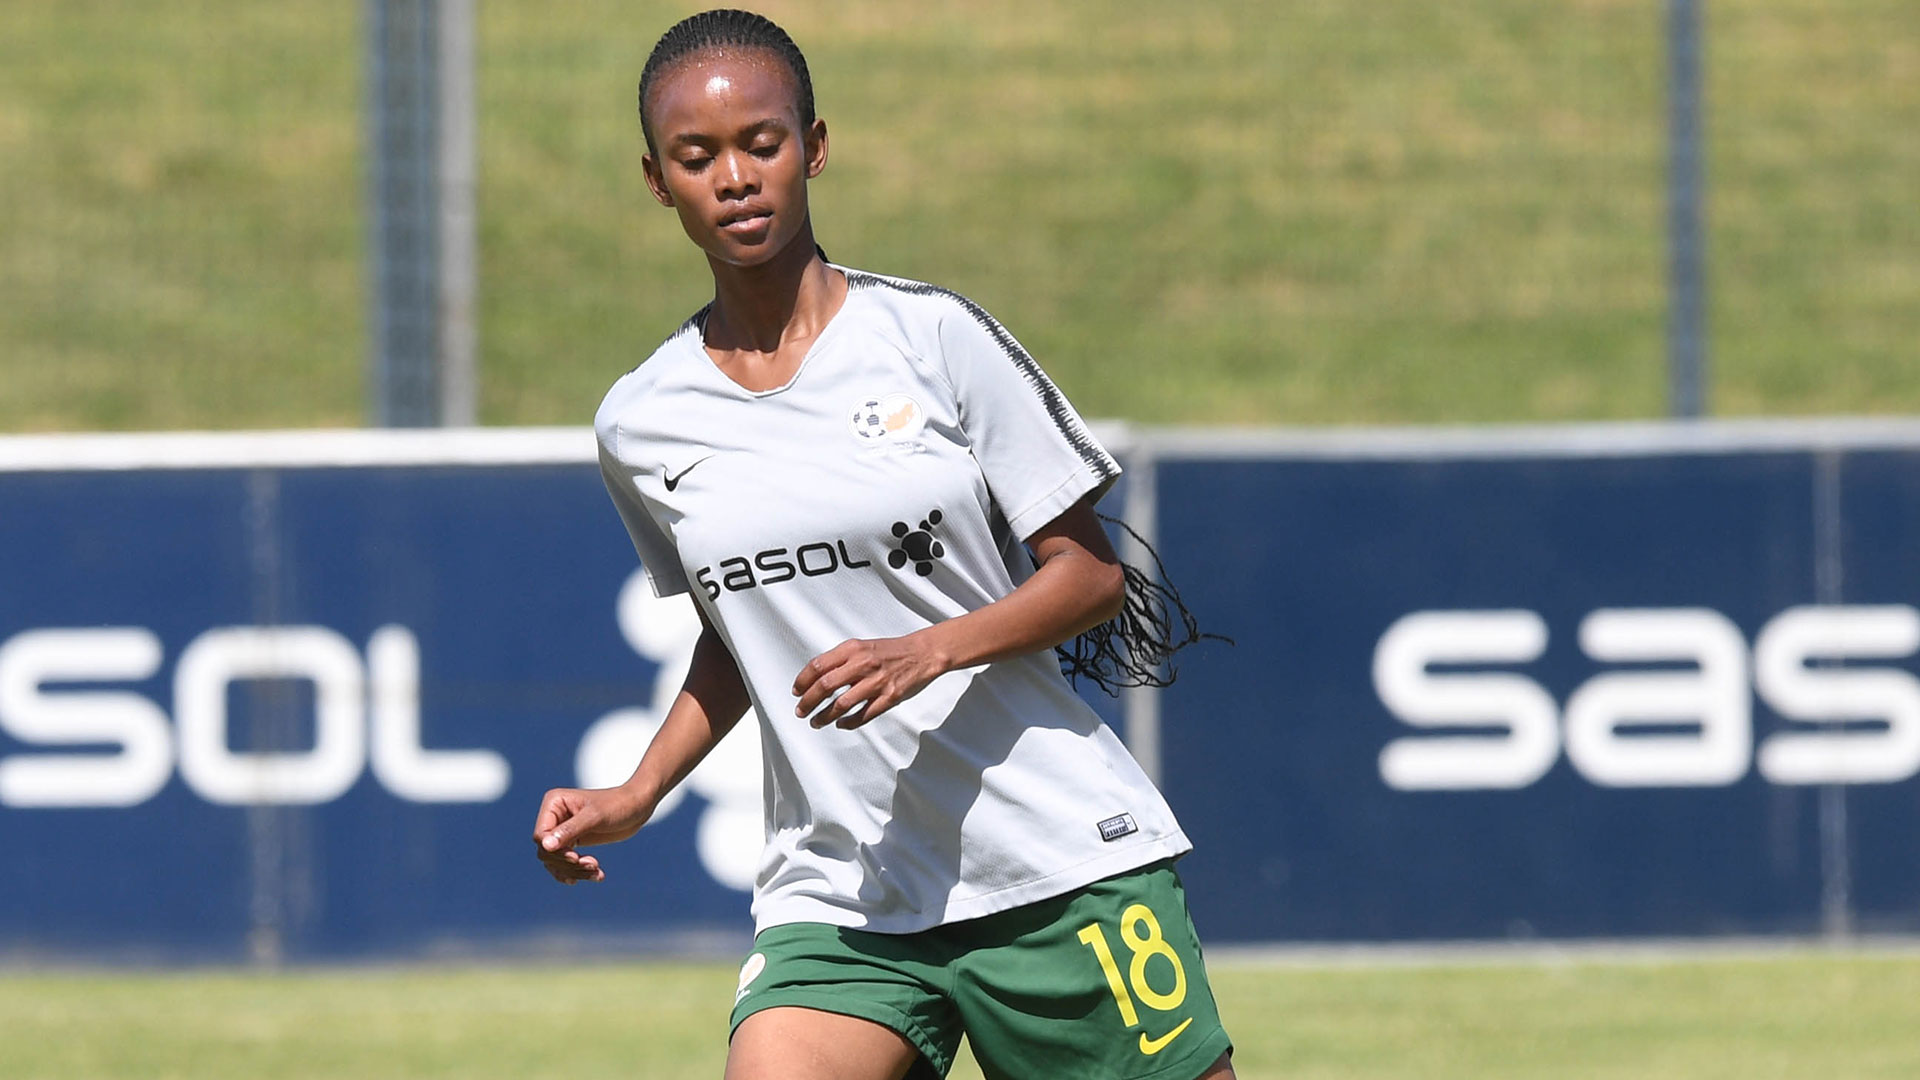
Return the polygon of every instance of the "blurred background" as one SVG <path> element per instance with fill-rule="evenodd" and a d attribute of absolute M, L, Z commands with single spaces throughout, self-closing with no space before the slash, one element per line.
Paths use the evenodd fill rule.
<path fill-rule="evenodd" d="M 808 57 L 833 150 L 812 195 L 817 235 L 836 263 L 948 285 L 993 311 L 1036 355 L 1129 470 L 1103 508 L 1151 540 L 1204 627 L 1236 640 L 1192 650 L 1169 691 L 1088 697 L 1159 781 L 1197 847 L 1182 866 L 1245 1077 L 1909 1077 L 1920 1073 L 1920 563 L 1920 7 L 1909 0 L 1587 0 L 826 3 L 768 0 Z M 705 264 L 643 186 L 634 83 L 656 36 L 692 8 L 641 1 L 0 0 L 0 839 L 0 1077 L 706 1075 L 717 1073 L 760 837 L 757 731 L 744 724 L 589 889 L 555 890 L 523 847 L 542 790 L 623 779 L 674 694 L 696 629 L 689 607 L 652 598 L 601 487 L 587 425 L 606 388 L 711 296 Z"/>
<path fill-rule="evenodd" d="M 767 9 L 809 52 L 834 156 L 814 195 L 821 240 L 839 262 L 943 283 L 977 299 L 1024 339 L 1087 414 L 1160 423 L 1397 423 L 1657 417 L 1666 414 L 1668 19 L 1653 0 L 1326 3 L 1042 4 L 974 0 L 940 5 L 772 3 Z M 0 85 L 1 429 L 19 431 L 357 426 L 370 417 L 370 5 L 331 2 L 8 3 Z M 1702 5 L 1704 214 L 1713 414 L 1913 413 L 1920 284 L 1920 15 L 1904 0 L 1727 0 Z M 654 3 L 572 0 L 561 5 L 475 4 L 472 72 L 477 126 L 478 421 L 488 424 L 582 423 L 608 386 L 707 296 L 701 262 L 644 190 L 632 84 L 654 36 L 685 9 Z"/>

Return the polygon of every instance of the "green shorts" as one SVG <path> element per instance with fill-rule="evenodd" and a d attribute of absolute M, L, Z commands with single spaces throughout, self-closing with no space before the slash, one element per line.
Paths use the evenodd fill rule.
<path fill-rule="evenodd" d="M 778 924 L 759 934 L 744 967 L 730 1023 L 735 1028 L 757 1010 L 795 1005 L 868 1019 L 901 1033 L 924 1057 L 908 1077 L 945 1077 L 964 1032 L 987 1079 L 1049 1077 L 1095 1080 L 1193 1080 L 1232 1046 L 1217 1013 L 1181 885 L 1169 859 L 1019 908 L 909 934 L 882 934 L 815 923 Z"/>

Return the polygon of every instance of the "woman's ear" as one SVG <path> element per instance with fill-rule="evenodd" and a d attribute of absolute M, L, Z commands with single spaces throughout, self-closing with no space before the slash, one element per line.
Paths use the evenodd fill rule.
<path fill-rule="evenodd" d="M 828 155 L 828 140 L 827 127 L 824 119 L 816 118 L 806 131 L 804 137 L 804 144 L 806 155 L 806 175 L 809 180 L 815 178 L 823 171 Z"/>
<path fill-rule="evenodd" d="M 652 153 L 644 154 L 642 160 L 643 171 L 647 185 L 654 198 L 663 206 L 671 208 L 675 205 L 671 194 L 665 183 L 659 163 Z"/>

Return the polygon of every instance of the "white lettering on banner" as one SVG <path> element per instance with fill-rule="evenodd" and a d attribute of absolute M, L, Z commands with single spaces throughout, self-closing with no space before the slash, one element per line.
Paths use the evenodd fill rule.
<path fill-rule="evenodd" d="M 180 742 L 180 771 L 190 786 L 209 801 L 225 804 L 318 804 L 336 799 L 353 785 L 365 763 L 364 673 L 354 646 L 332 629 L 309 627 L 231 627 L 206 631 L 186 648 L 176 666 L 174 702 Z M 264 679 L 305 679 L 315 686 L 315 741 L 310 751 L 235 751 L 229 748 L 227 690 L 233 682 Z"/>
<path fill-rule="evenodd" d="M 174 673 L 175 732 L 159 705 L 132 690 L 45 689 L 44 683 L 142 682 L 160 673 L 164 652 L 158 637 L 145 628 L 40 629 L 21 632 L 0 645 L 0 731 L 31 747 L 87 745 L 89 753 L 16 753 L 0 760 L 0 806 L 27 808 L 125 807 L 143 803 L 164 788 L 174 769 L 177 737 L 179 773 L 193 792 L 221 804 L 315 804 L 338 798 L 359 780 L 371 756 L 374 774 L 393 795 L 415 802 L 491 802 L 505 794 L 510 776 L 506 760 L 493 750 L 427 750 L 420 743 L 419 645 L 410 631 L 398 625 L 378 628 L 370 639 L 366 667 L 350 642 L 333 630 L 315 626 L 215 628 L 198 636 L 182 652 Z M 310 749 L 232 750 L 228 698 L 232 684 L 261 679 L 302 680 L 314 686 L 314 740 Z M 107 754 L 94 749 L 102 743 L 119 749 Z"/>
<path fill-rule="evenodd" d="M 492 802 L 504 796 L 510 782 L 510 767 L 502 755 L 487 749 L 427 750 L 421 745 L 419 648 L 415 636 L 403 626 L 389 625 L 376 629 L 368 644 L 372 744 L 371 763 L 374 774 L 388 790 L 405 799 L 421 803 Z"/>
<path fill-rule="evenodd" d="M 1808 666 L 1823 661 L 1903 659 L 1920 651 L 1920 611 L 1906 605 L 1796 607 L 1764 625 L 1752 651 L 1751 685 L 1763 702 L 1793 725 L 1826 724 L 1827 730 L 1791 728 L 1769 735 L 1755 752 L 1747 644 L 1730 619 L 1706 608 L 1602 609 L 1583 618 L 1578 636 L 1585 656 L 1606 663 L 1689 664 L 1688 669 L 1601 672 L 1573 690 L 1560 717 L 1543 687 L 1520 672 L 1431 672 L 1435 664 L 1522 664 L 1543 654 L 1548 631 L 1538 615 L 1527 611 L 1430 611 L 1410 613 L 1389 627 L 1374 649 L 1373 680 L 1381 702 L 1401 721 L 1420 728 L 1505 728 L 1502 734 L 1440 732 L 1395 738 L 1380 753 L 1380 776 L 1397 791 L 1524 788 L 1544 775 L 1558 757 L 1557 720 L 1571 766 L 1590 782 L 1607 787 L 1726 786 L 1740 781 L 1756 761 L 1762 777 L 1779 784 L 1895 783 L 1920 775 L 1920 679 L 1898 668 Z"/>
<path fill-rule="evenodd" d="M 1853 782 L 1899 782 L 1920 772 L 1920 679 L 1898 669 L 1809 668 L 1809 660 L 1900 659 L 1920 652 L 1920 612 L 1903 605 L 1835 607 L 1796 607 L 1780 614 L 1759 634 L 1754 647 L 1755 682 L 1761 693 L 1783 717 L 1802 723 L 1879 721 L 1881 730 L 1786 731 L 1771 737 L 1762 748 L 1757 763 L 1762 776 L 1778 784 L 1815 784 Z"/>
<path fill-rule="evenodd" d="M 173 771 L 173 743 L 166 716 L 151 700 L 129 691 L 43 691 L 42 684 L 53 682 L 133 682 L 147 679 L 158 673 L 164 656 L 160 640 L 148 629 L 133 627 L 85 629 L 47 629 L 22 632 L 0 645 L 0 729 L 21 742 L 36 746 L 113 745 L 118 753 L 21 754 L 0 761 L 0 805 L 25 808 L 124 807 L 143 803 L 163 788 Z"/>
<path fill-rule="evenodd" d="M 650 706 L 617 710 L 601 717 L 586 731 L 575 753 L 576 783 L 582 787 L 610 787 L 625 782 L 654 738 L 683 685 L 702 626 L 689 596 L 655 597 L 640 571 L 635 571 L 624 585 L 616 603 L 617 622 L 627 643 L 639 655 L 659 665 Z M 682 784 L 670 791 L 653 812 L 656 821 L 677 809 L 689 790 L 706 800 L 696 827 L 696 855 L 714 880 L 736 890 L 751 890 L 765 843 L 759 725 L 750 714 L 723 738 Z"/>
<path fill-rule="evenodd" d="M 1390 786 L 1406 790 L 1526 787 L 1545 775 L 1559 755 L 1555 701 L 1533 681 L 1517 674 L 1489 673 L 1436 674 L 1427 670 L 1430 664 L 1523 663 L 1537 659 L 1546 647 L 1548 632 L 1544 620 L 1529 610 L 1415 613 L 1396 622 L 1381 639 L 1374 655 L 1373 678 L 1382 701 L 1404 722 L 1427 729 L 1504 727 L 1497 734 L 1455 734 L 1441 739 L 1412 737 L 1391 741 L 1380 754 L 1379 768 Z"/>
<path fill-rule="evenodd" d="M 1585 777 L 1606 787 L 1716 786 L 1734 783 L 1748 770 L 1752 736 L 1745 642 L 1738 628 L 1722 615 L 1707 609 L 1596 610 L 1581 621 L 1580 643 L 1587 656 L 1603 662 L 1689 662 L 1696 670 L 1603 673 L 1586 681 L 1567 700 L 1564 719 L 1567 757 Z M 1649 725 L 1693 725 L 1694 733 L 1631 733 L 1631 728 Z"/>

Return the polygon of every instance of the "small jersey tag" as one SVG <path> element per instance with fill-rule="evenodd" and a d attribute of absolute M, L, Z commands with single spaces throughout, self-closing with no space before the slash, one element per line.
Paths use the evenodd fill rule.
<path fill-rule="evenodd" d="M 1123 813 L 1099 822 L 1097 826 L 1104 841 L 1110 842 L 1138 831 L 1138 826 L 1130 814 Z"/>

